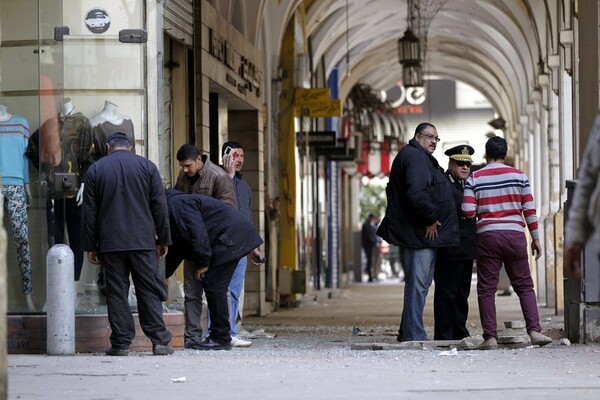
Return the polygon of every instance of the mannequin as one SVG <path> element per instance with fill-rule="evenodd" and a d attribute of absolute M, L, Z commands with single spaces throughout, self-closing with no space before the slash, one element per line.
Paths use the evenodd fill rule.
<path fill-rule="evenodd" d="M 130 117 L 117 113 L 118 106 L 114 103 L 106 100 L 102 111 L 97 115 L 93 117 L 90 121 L 94 131 L 94 141 L 95 153 L 94 160 L 97 160 L 107 154 L 106 142 L 109 136 L 116 132 L 121 132 L 126 134 L 132 146 L 132 152 L 135 153 L 135 137 L 133 124 Z"/>
<path fill-rule="evenodd" d="M 8 110 L 6 106 L 1 104 L 0 105 L 0 122 L 3 122 L 9 120 L 12 116 L 12 115 L 8 113 Z"/>
<path fill-rule="evenodd" d="M 93 138 L 92 127 L 88 118 L 76 110 L 71 99 L 67 97 L 63 101 L 58 117 L 60 157 L 57 157 L 58 163 L 45 165 L 49 182 L 49 189 L 47 201 L 48 239 L 50 247 L 56 244 L 65 244 L 64 232 L 66 224 L 70 247 L 74 254 L 74 280 L 79 281 L 83 264 L 83 252 L 81 248 L 80 230 L 81 222 L 81 205 L 83 201 L 83 182 L 87 170 L 93 161 Z M 75 173 L 77 177 L 76 181 L 79 186 L 76 193 L 72 192 L 54 191 L 55 173 Z"/>
<path fill-rule="evenodd" d="M 7 208 L 7 214 L 9 218 L 14 241 L 17 249 L 17 258 L 21 275 L 22 285 L 22 291 L 25 297 L 28 311 L 32 312 L 36 311 L 32 298 L 31 253 L 28 236 L 28 220 L 27 209 L 31 200 L 31 193 L 29 189 L 29 164 L 24 154 L 27 147 L 29 136 L 29 124 L 22 116 L 10 114 L 6 106 L 0 104 L 0 170 L 2 174 L 2 184 L 0 194 L 0 203 Z"/>

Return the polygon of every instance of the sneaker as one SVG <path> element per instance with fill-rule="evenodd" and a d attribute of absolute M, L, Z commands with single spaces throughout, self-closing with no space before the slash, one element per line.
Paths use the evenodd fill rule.
<path fill-rule="evenodd" d="M 481 345 L 476 348 L 478 350 L 494 350 L 498 349 L 497 341 L 496 338 L 492 337 L 491 338 L 485 339 Z"/>
<path fill-rule="evenodd" d="M 111 348 L 105 351 L 105 354 L 109 356 L 128 356 L 129 350 L 128 348 L 117 348 L 111 347 Z"/>
<path fill-rule="evenodd" d="M 252 343 L 250 340 L 246 340 L 241 338 L 238 336 L 233 336 L 232 334 L 231 339 L 231 346 L 233 347 L 246 348 L 251 347 Z"/>
<path fill-rule="evenodd" d="M 152 353 L 153 351 L 153 355 L 160 356 L 170 355 L 174 354 L 175 351 L 171 346 L 167 345 L 155 344 L 154 343 Z"/>
<path fill-rule="evenodd" d="M 532 345 L 535 345 L 544 346 L 551 343 L 552 339 L 549 337 L 539 332 L 535 331 L 530 331 L 529 334 L 531 341 Z"/>

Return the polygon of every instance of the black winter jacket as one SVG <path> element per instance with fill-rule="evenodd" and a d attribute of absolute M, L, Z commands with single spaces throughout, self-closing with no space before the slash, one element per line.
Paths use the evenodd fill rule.
<path fill-rule="evenodd" d="M 387 204 L 385 216 L 378 229 L 377 234 L 389 243 L 404 247 L 417 249 L 455 246 L 459 244 L 459 236 L 457 214 L 449 182 L 442 169 L 435 158 L 427 152 L 414 138 L 406 144 L 393 161 L 388 184 L 386 188 Z M 437 221 L 442 224 L 438 228 L 438 237 L 432 241 L 425 238 L 425 228 Z"/>
<path fill-rule="evenodd" d="M 476 220 L 475 218 L 466 218 L 462 213 L 462 208 L 461 210 L 464 189 L 463 184 L 451 177 L 449 171 L 446 171 L 446 175 L 451 183 L 451 187 L 457 211 L 460 236 L 460 244 L 455 247 L 446 247 L 439 250 L 437 257 L 438 260 L 473 260 L 475 257 Z"/>
<path fill-rule="evenodd" d="M 203 267 L 211 268 L 232 261 L 241 259 L 264 242 L 250 221 L 237 210 L 224 202 L 208 196 L 199 194 L 186 194 L 171 188 L 166 193 L 173 245 L 169 249 L 166 261 L 166 277 L 170 276 L 184 259 L 192 261 Z"/>

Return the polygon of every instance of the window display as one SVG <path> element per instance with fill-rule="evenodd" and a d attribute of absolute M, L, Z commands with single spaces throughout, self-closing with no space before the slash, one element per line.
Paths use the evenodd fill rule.
<path fill-rule="evenodd" d="M 27 208 L 31 200 L 31 194 L 29 188 L 29 165 L 27 159 L 24 155 L 30 135 L 28 121 L 20 115 L 11 115 L 6 106 L 0 104 L 0 174 L 2 181 L 0 196 L 0 203 L 6 208 L 14 241 L 17 249 L 17 260 L 21 276 L 22 290 L 26 300 L 28 311 L 36 311 L 32 298 L 32 277 L 31 252 L 29 240 Z"/>

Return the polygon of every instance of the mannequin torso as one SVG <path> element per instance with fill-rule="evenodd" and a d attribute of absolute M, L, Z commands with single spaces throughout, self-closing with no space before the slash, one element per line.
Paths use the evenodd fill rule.
<path fill-rule="evenodd" d="M 123 115 L 117 113 L 117 105 L 109 101 L 105 101 L 105 104 L 103 109 L 99 114 L 92 118 L 90 122 L 94 126 L 101 124 L 105 122 L 109 122 L 115 125 L 121 125 L 125 119 L 130 119 Z"/>
<path fill-rule="evenodd" d="M 61 109 L 61 112 L 63 116 L 69 115 L 75 112 L 72 102 L 71 98 L 65 98 Z"/>
<path fill-rule="evenodd" d="M 0 105 L 0 121 L 7 121 L 12 118 L 12 116 L 8 111 L 7 107 L 1 104 Z"/>

